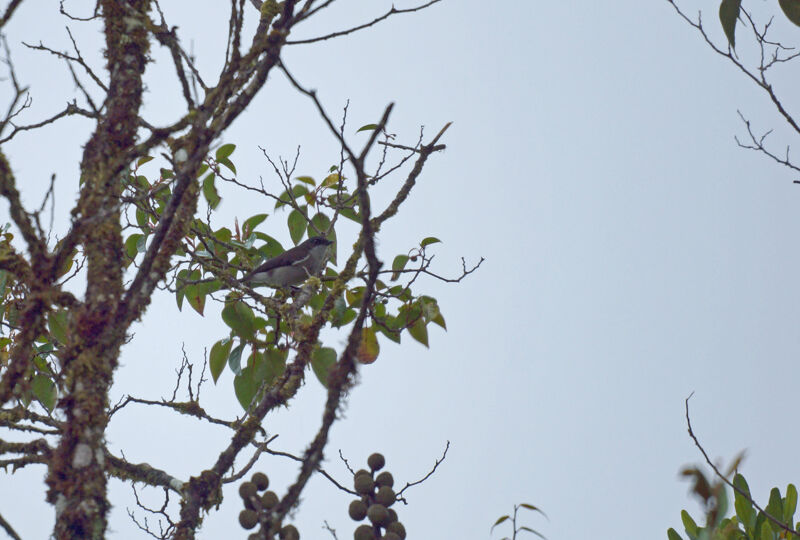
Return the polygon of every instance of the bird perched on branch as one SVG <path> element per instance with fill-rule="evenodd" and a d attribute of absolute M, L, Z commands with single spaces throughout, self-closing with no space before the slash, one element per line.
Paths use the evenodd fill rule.
<path fill-rule="evenodd" d="M 244 276 L 240 281 L 252 287 L 261 286 L 267 286 L 275 288 L 281 288 L 300 284 L 310 277 L 318 275 L 326 265 L 328 246 L 333 242 L 321 236 L 312 237 L 298 245 L 268 260 Z"/>

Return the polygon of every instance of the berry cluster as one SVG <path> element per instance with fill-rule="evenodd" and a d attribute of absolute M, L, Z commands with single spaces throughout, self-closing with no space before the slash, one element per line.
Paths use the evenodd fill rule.
<path fill-rule="evenodd" d="M 397 513 L 390 507 L 396 502 L 396 495 L 392 488 L 395 481 L 389 471 L 374 474 L 385 466 L 385 457 L 379 453 L 373 453 L 367 460 L 370 471 L 362 469 L 356 472 L 354 476 L 354 489 L 362 497 L 351 502 L 349 506 L 349 516 L 356 521 L 362 521 L 366 516 L 371 524 L 362 524 L 354 531 L 354 540 L 402 540 L 406 538 L 406 532 L 404 526 L 398 520 Z"/>
<path fill-rule="evenodd" d="M 266 491 L 269 485 L 269 480 L 266 474 L 257 471 L 252 476 L 250 481 L 243 482 L 239 488 L 239 493 L 243 500 L 244 508 L 239 515 L 239 523 L 245 529 L 249 530 L 255 528 L 259 523 L 262 525 L 260 530 L 249 535 L 247 540 L 266 540 L 266 532 L 269 528 L 269 513 L 280 501 L 275 491 Z M 299 540 L 300 536 L 297 528 L 290 524 L 281 528 L 279 535 L 280 540 Z"/>

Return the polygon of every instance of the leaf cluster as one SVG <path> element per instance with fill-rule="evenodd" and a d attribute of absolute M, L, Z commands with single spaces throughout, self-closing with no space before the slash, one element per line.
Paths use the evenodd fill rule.
<path fill-rule="evenodd" d="M 734 514 L 726 517 L 730 504 L 725 484 L 719 480 L 710 482 L 700 470 L 692 468 L 684 471 L 684 475 L 693 477 L 695 482 L 693 491 L 703 502 L 706 508 L 706 524 L 700 527 L 686 510 L 682 510 L 681 517 L 687 539 L 692 540 L 753 540 L 800 539 L 800 520 L 793 525 L 797 507 L 798 493 L 796 487 L 790 483 L 782 494 L 779 488 L 775 487 L 771 489 L 767 505 L 761 510 L 753 499 L 748 485 L 743 475 L 736 473 L 733 479 L 734 493 Z M 667 532 L 668 540 L 683 540 L 682 536 L 671 527 Z"/>
<path fill-rule="evenodd" d="M 234 389 L 240 403 L 246 410 L 260 389 L 267 387 L 284 373 L 289 352 L 297 348 L 304 324 L 309 324 L 324 307 L 327 298 L 342 284 L 325 316 L 332 329 L 345 329 L 355 321 L 358 309 L 367 308 L 370 323 L 363 328 L 357 355 L 362 364 L 376 361 L 380 351 L 378 335 L 399 344 L 404 333 L 427 347 L 429 343 L 428 326 L 432 323 L 446 330 L 446 323 L 435 298 L 414 292 L 414 280 L 427 268 L 431 258 L 425 250 L 441 240 L 427 236 L 415 248 L 394 258 L 391 269 L 385 272 L 386 280 L 378 279 L 369 305 L 363 306 L 365 289 L 363 272 L 343 284 L 335 267 L 337 260 L 337 221 L 339 216 L 360 223 L 362 218 L 357 193 L 337 166 L 332 166 L 321 181 L 306 175 L 288 179 L 278 196 L 261 189 L 260 195 L 274 198 L 274 212 L 285 215 L 285 226 L 294 245 L 308 237 L 323 235 L 332 241 L 330 263 L 319 280 L 310 280 L 313 290 L 301 307 L 295 290 L 279 290 L 270 298 L 263 297 L 239 281 L 238 276 L 286 250 L 279 241 L 261 228 L 272 225 L 271 215 L 264 213 L 237 217 L 231 226 L 213 226 L 212 219 L 222 199 L 217 186 L 218 181 L 239 185 L 233 160 L 234 145 L 226 143 L 204 161 L 199 173 L 202 190 L 208 209 L 207 218 L 195 217 L 178 253 L 172 275 L 173 290 L 179 309 L 187 304 L 200 315 L 204 315 L 208 299 L 222 302 L 221 318 L 229 332 L 214 342 L 209 353 L 209 367 L 214 382 L 218 381 L 227 367 L 234 375 Z M 137 169 L 150 161 L 150 157 L 140 159 L 125 181 L 129 233 L 125 241 L 127 264 L 135 265 L 147 248 L 147 242 L 171 195 L 171 172 L 163 167 L 152 181 Z M 336 349 L 319 342 L 311 354 L 311 368 L 322 384 L 327 386 L 328 372 L 338 359 Z"/>

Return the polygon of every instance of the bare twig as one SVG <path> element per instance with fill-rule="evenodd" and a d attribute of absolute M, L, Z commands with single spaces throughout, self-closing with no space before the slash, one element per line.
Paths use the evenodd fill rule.
<path fill-rule="evenodd" d="M 287 45 L 292 45 L 313 43 L 347 35 L 373 26 L 394 15 L 415 12 L 425 9 L 442 0 L 431 0 L 426 3 L 416 7 L 404 9 L 398 9 L 392 6 L 388 12 L 368 22 L 351 28 L 312 38 L 301 40 L 291 40 L 287 41 Z"/>
<path fill-rule="evenodd" d="M 739 488 L 724 475 L 711 460 L 695 435 L 692 428 L 689 412 L 689 401 L 694 394 L 693 391 L 685 401 L 685 413 L 689 435 L 702 454 L 708 466 L 714 471 L 715 475 L 738 494 L 744 498 L 755 508 L 774 524 L 792 535 L 800 535 L 800 531 L 793 530 L 791 526 L 784 523 L 779 519 L 767 512 L 753 500 L 749 493 Z"/>
<path fill-rule="evenodd" d="M 407 483 L 402 489 L 397 492 L 398 500 L 405 500 L 402 496 L 406 489 L 421 484 L 433 475 L 440 464 L 446 459 L 446 455 L 449 449 L 450 442 L 449 439 L 446 443 L 446 446 L 441 457 L 435 460 L 434 465 L 428 473 L 420 479 L 411 483 Z"/>
<path fill-rule="evenodd" d="M 0 515 L 0 527 L 14 540 L 21 540 L 21 538 L 16 532 L 10 524 L 4 519 L 2 515 Z"/>
<path fill-rule="evenodd" d="M 12 17 L 14 12 L 19 6 L 23 0 L 11 0 L 5 11 L 0 19 L 0 30 L 4 27 Z"/>

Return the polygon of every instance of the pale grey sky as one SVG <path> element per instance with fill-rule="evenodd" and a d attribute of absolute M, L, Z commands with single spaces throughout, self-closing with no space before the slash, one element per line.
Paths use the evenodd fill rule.
<path fill-rule="evenodd" d="M 791 142 L 764 95 L 703 44 L 666 1 L 496 2 L 445 0 L 424 12 L 396 17 L 378 27 L 335 41 L 291 48 L 284 57 L 289 69 L 335 113 L 350 99 L 351 127 L 375 121 L 388 101 L 396 102 L 391 130 L 412 141 L 421 123 L 431 135 L 450 120 L 446 152 L 434 157 L 405 209 L 380 239 L 380 253 L 388 261 L 427 235 L 437 236 L 436 261 L 442 273 L 457 274 L 461 258 L 487 258 L 482 269 L 458 286 L 429 281 L 424 288 L 439 299 L 449 331 L 432 330 L 430 351 L 407 338 L 400 347 L 384 342 L 378 362 L 366 367 L 328 446 L 325 468 L 342 480 L 347 477 L 336 450 L 358 465 L 379 449 L 400 486 L 425 474 L 450 440 L 449 456 L 431 479 L 408 493 L 409 506 L 397 509 L 412 538 L 487 538 L 493 521 L 519 501 L 538 505 L 550 516 L 523 515 L 524 522 L 554 540 L 586 537 L 621 540 L 666 538 L 667 527 L 680 528 L 679 510 L 700 511 L 676 473 L 684 465 L 702 460 L 686 434 L 683 404 L 690 392 L 695 431 L 712 456 L 728 459 L 745 447 L 749 454 L 741 469 L 758 499 L 765 499 L 771 486 L 797 480 L 795 429 L 790 422 L 799 374 L 800 262 L 796 254 L 800 193 L 792 175 L 757 154 L 738 149 L 732 137 L 744 133 L 737 108 L 761 130 L 772 128 L 778 149 Z M 300 170 L 318 176 L 337 160 L 336 146 L 309 103 L 275 73 L 263 94 L 224 139 L 239 146 L 233 157 L 243 179 L 274 179 L 257 146 L 288 157 L 302 144 Z M 125 351 L 114 395 L 169 396 L 183 341 L 193 361 L 227 330 L 217 317 L 177 311 L 173 297 L 157 298 Z M 176 422 L 156 412 L 132 409 L 115 418 L 108 433 L 111 449 L 184 477 L 208 465 L 225 442 L 225 433 L 188 420 Z M 58 173 L 58 220 L 62 231 L 75 192 L 77 163 L 90 123 L 68 119 L 60 127 L 22 136 L 5 147 L 29 205 L 38 201 L 52 172 Z M 32 120 L 59 109 L 74 92 L 64 66 L 55 59 L 20 48 L 21 40 L 65 48 L 68 38 L 50 2 L 32 0 L 22 6 L 8 35 L 20 77 L 33 88 Z M 43 504 L 43 469 L 31 469 L 1 479 L 0 510 L 26 538 L 45 538 L 52 526 L 52 509 Z M 163 7 L 210 77 L 218 70 L 227 17 L 205 2 L 172 3 Z M 345 515 L 349 498 L 318 477 L 306 493 L 295 521 L 304 538 L 325 538 L 323 519 L 349 539 L 355 524 Z M 299 453 L 319 425 L 323 392 L 312 376 L 289 411 L 267 420 L 280 448 Z M 149 65 L 148 117 L 163 123 L 180 114 L 183 105 L 167 66 Z M 300 34 L 305 36 L 362 22 L 384 12 L 392 3 L 341 1 Z M 246 538 L 236 519 L 239 503 L 232 488 L 225 505 L 206 520 L 201 538 Z M 226 418 L 238 413 L 229 372 L 203 393 L 203 406 Z M 124 508 L 132 506 L 129 486 L 113 481 L 112 538 L 137 537 Z M 263 202 L 224 191 L 221 218 L 254 214 Z M 291 463 L 266 459 L 258 466 L 280 487 L 295 475 Z M 722 43 L 714 5 L 688 0 L 681 3 L 691 14 L 702 6 L 711 35 Z M 102 37 L 95 27 L 71 25 L 87 57 Z M 800 34 L 779 16 L 774 24 L 788 41 Z M 285 239 L 285 217 L 278 214 L 267 230 Z M 777 10 L 777 4 L 750 1 L 757 10 Z M 794 82 L 788 65 L 783 83 Z"/>

